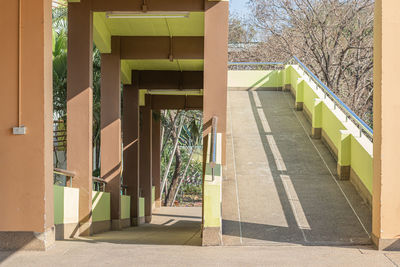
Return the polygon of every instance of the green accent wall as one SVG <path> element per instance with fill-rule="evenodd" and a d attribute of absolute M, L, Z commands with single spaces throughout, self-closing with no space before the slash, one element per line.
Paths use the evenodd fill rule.
<path fill-rule="evenodd" d="M 372 195 L 373 172 L 373 156 L 368 153 L 360 144 L 356 137 L 351 136 L 351 166 L 354 171 L 362 181 Z"/>
<path fill-rule="evenodd" d="M 126 195 L 121 195 L 121 219 L 129 219 L 130 217 L 130 209 L 131 197 Z"/>
<path fill-rule="evenodd" d="M 105 192 L 93 191 L 92 194 L 92 220 L 93 222 L 109 220 L 111 219 L 110 208 L 110 193 Z"/>
<path fill-rule="evenodd" d="M 64 187 L 55 185 L 53 186 L 54 200 L 54 224 L 56 225 L 65 223 L 64 222 Z"/>
<path fill-rule="evenodd" d="M 152 201 L 152 207 L 154 205 L 155 201 L 155 186 L 152 186 L 152 199 L 151 197 Z"/>
<path fill-rule="evenodd" d="M 57 225 L 61 224 L 78 223 L 79 221 L 79 189 L 77 188 L 66 187 L 55 185 L 53 186 L 54 202 L 54 224 Z"/>
<path fill-rule="evenodd" d="M 247 70 L 243 71 L 228 71 L 228 87 L 255 89 L 262 87 L 268 87 L 273 88 L 278 87 L 282 87 L 283 71 L 253 70 Z"/>
<path fill-rule="evenodd" d="M 142 197 L 140 197 L 139 200 L 139 217 L 144 217 L 145 215 L 145 199 Z"/>

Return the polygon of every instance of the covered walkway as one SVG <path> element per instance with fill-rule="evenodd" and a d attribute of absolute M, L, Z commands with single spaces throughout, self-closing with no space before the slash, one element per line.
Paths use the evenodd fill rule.
<path fill-rule="evenodd" d="M 119 231 L 110 231 L 88 237 L 80 237 L 74 241 L 80 241 L 94 243 L 134 244 L 149 245 L 176 245 L 201 246 L 201 207 L 162 207 L 154 210 L 153 215 L 152 222 L 139 227 L 131 227 L 123 229 Z"/>
<path fill-rule="evenodd" d="M 366 244 L 370 243 L 371 221 L 370 210 L 357 193 L 350 181 L 337 181 L 336 162 L 322 141 L 310 139 L 311 125 L 302 112 L 294 110 L 294 100 L 290 93 L 278 91 L 228 91 L 228 102 L 227 165 L 227 174 L 223 182 L 222 221 L 223 245 L 266 245 L 287 244 L 322 245 L 345 245 Z"/>

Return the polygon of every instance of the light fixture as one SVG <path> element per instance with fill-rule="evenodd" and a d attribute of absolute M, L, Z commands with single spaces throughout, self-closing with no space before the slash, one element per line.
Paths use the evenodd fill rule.
<path fill-rule="evenodd" d="M 110 12 L 106 12 L 106 17 L 109 18 L 130 18 L 128 19 L 135 18 L 152 18 L 156 19 L 169 18 L 188 18 L 189 16 L 189 12 L 178 12 L 180 11 L 174 12 L 151 12 L 153 11 L 145 12 L 125 12 L 114 11 Z"/>

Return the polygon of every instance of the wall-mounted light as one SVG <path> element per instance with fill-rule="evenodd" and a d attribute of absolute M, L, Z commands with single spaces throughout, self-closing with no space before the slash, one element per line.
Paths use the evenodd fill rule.
<path fill-rule="evenodd" d="M 135 19 L 136 18 L 146 18 L 144 19 L 151 18 L 157 19 L 168 18 L 188 18 L 189 16 L 189 12 L 150 12 L 152 11 L 146 12 L 123 12 L 113 11 L 111 12 L 106 12 L 106 17 L 109 18 L 127 18 L 131 19 L 131 18 Z"/>

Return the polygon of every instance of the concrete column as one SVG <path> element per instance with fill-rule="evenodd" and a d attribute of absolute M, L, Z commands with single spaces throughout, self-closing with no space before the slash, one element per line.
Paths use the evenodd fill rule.
<path fill-rule="evenodd" d="M 3 13 L 0 17 L 0 34 L 2 41 L 0 52 L 0 125 L 0 168 L 1 172 L 0 185 L 0 250 L 11 249 L 45 250 L 54 243 L 53 185 L 52 132 L 52 36 L 51 1 L 45 0 L 22 1 L 21 10 L 21 27 L 19 27 L 19 1 L 0 1 L 0 9 Z M 26 135 L 13 135 L 13 128 L 22 125 L 26 127 Z M 21 28 L 21 45 L 19 50 L 19 28 Z"/>
<path fill-rule="evenodd" d="M 139 90 L 133 85 L 125 85 L 123 91 L 123 130 L 124 162 L 123 175 L 124 184 L 128 186 L 127 193 L 131 198 L 131 225 L 139 225 Z M 135 77 L 133 77 L 135 82 Z"/>
<path fill-rule="evenodd" d="M 67 97 L 67 169 L 76 172 L 73 182 L 73 186 L 80 189 L 79 204 L 79 231 L 80 235 L 91 235 L 92 189 L 92 116 L 93 97 L 92 82 L 93 71 L 92 52 L 93 48 L 92 31 L 92 14 L 89 0 L 82 0 L 78 3 L 69 3 L 68 10 L 68 56 Z"/>
<path fill-rule="evenodd" d="M 311 137 L 315 139 L 320 139 L 322 135 L 322 109 L 323 101 L 320 99 L 315 99 L 315 100 L 312 112 L 312 122 Z"/>
<path fill-rule="evenodd" d="M 140 123 L 140 157 L 139 161 L 140 165 L 139 169 L 140 179 L 140 193 L 141 197 L 144 197 L 145 203 L 145 222 L 147 223 L 151 222 L 152 216 L 152 158 L 151 154 L 152 150 L 152 120 L 151 99 L 151 95 L 146 95 L 145 100 L 145 106 L 140 107 L 141 118 Z"/>
<path fill-rule="evenodd" d="M 350 178 L 351 152 L 351 134 L 349 131 L 345 130 L 340 130 L 340 141 L 338 149 L 338 157 L 337 168 L 338 176 L 339 180 L 347 180 Z"/>
<path fill-rule="evenodd" d="M 121 150 L 121 93 L 120 68 L 119 37 L 112 37 L 112 52 L 109 54 L 101 54 L 101 177 L 107 181 L 106 190 L 111 196 L 111 221 L 113 230 L 118 230 L 122 229 L 121 214 Z"/>
<path fill-rule="evenodd" d="M 399 102 L 400 96 L 398 74 L 400 67 L 400 51 L 397 46 L 400 41 L 399 29 L 400 21 L 399 11 L 400 9 L 400 1 L 388 1 L 378 0 L 375 2 L 374 49 L 374 163 L 373 196 L 373 218 L 372 237 L 373 241 L 379 249 L 400 249 L 400 194 L 397 192 L 400 187 L 400 181 L 399 177 L 400 169 L 399 158 L 400 144 L 399 140 L 400 122 L 396 117 L 400 110 Z"/>
<path fill-rule="evenodd" d="M 204 85 L 203 108 L 203 168 L 204 174 L 206 170 L 208 135 L 211 132 L 212 120 L 213 115 L 218 118 L 217 132 L 221 134 L 221 139 L 222 157 L 221 164 L 226 166 L 226 141 L 227 97 L 227 83 L 228 39 L 228 27 L 229 5 L 229 1 L 213 1 L 205 0 L 205 25 L 204 48 Z M 209 206 L 205 206 L 206 202 L 204 198 L 208 198 L 207 181 L 203 181 L 203 205 L 202 209 L 203 218 L 202 222 L 203 228 L 202 235 L 203 245 L 209 245 L 220 244 L 220 233 L 221 229 L 219 226 L 207 225 L 205 219 L 209 211 Z"/>
<path fill-rule="evenodd" d="M 159 110 L 155 111 L 152 112 L 156 115 L 153 116 L 152 125 L 152 182 L 155 189 L 155 200 L 154 207 L 157 208 L 161 207 L 160 191 L 161 189 L 161 151 L 161 122 L 160 118 L 161 114 Z"/>
<path fill-rule="evenodd" d="M 301 79 L 297 84 L 296 88 L 295 89 L 296 93 L 295 98 L 295 108 L 297 111 L 301 111 L 303 110 L 304 94 L 304 87 L 306 82 L 305 81 Z"/>
<path fill-rule="evenodd" d="M 203 114 L 203 121 L 204 125 L 203 132 L 203 138 L 211 131 L 212 117 L 217 115 L 218 119 L 218 133 L 222 133 L 222 164 L 225 165 L 226 161 L 226 124 L 227 102 L 227 87 L 228 35 L 228 27 L 229 5 L 229 1 L 213 1 L 205 0 L 205 25 L 204 48 L 204 81 Z"/>

